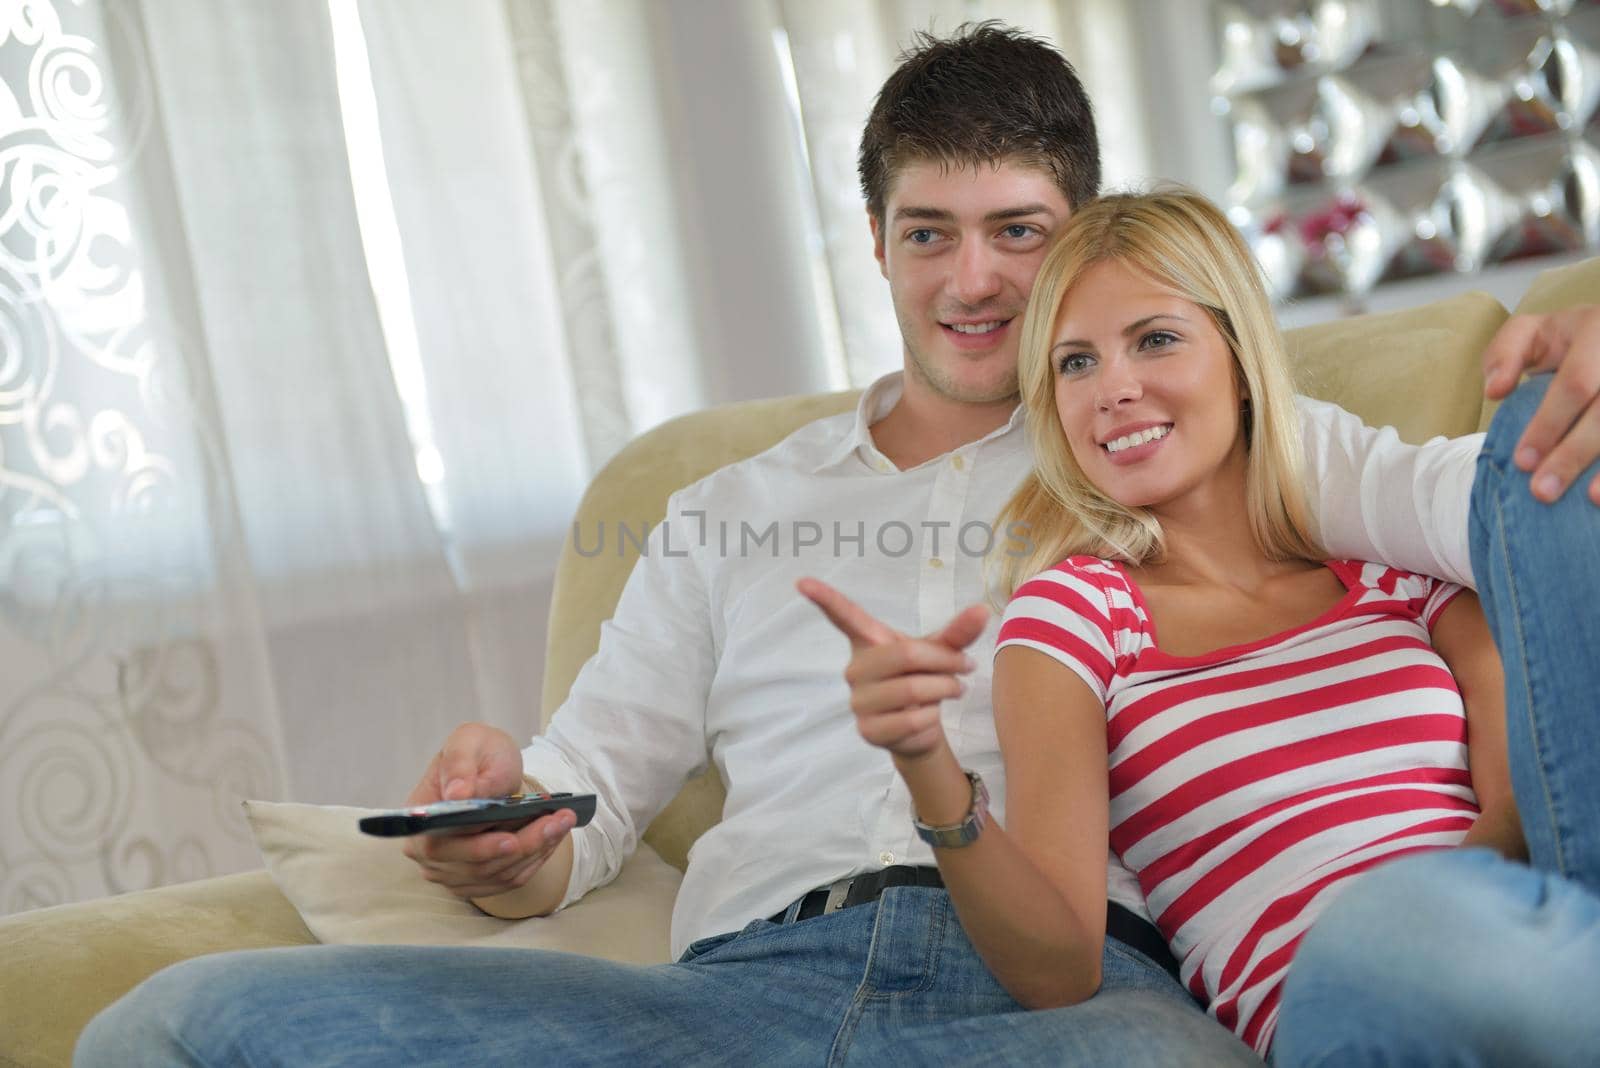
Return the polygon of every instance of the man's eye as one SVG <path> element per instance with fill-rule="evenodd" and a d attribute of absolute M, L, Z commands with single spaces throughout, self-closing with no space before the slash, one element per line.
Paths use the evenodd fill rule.
<path fill-rule="evenodd" d="M 1093 357 L 1082 353 L 1073 353 L 1061 357 L 1058 363 L 1058 369 L 1061 374 L 1070 375 L 1079 374 L 1089 369 L 1093 364 Z"/>
<path fill-rule="evenodd" d="M 1034 235 L 1036 231 L 1034 227 L 1023 224 L 1013 224 L 1006 227 L 1003 231 L 1004 236 L 1014 239 L 1023 239 Z"/>
<path fill-rule="evenodd" d="M 933 243 L 937 236 L 935 231 L 927 228 L 919 228 L 911 231 L 907 234 L 907 238 L 912 244 L 925 245 Z"/>

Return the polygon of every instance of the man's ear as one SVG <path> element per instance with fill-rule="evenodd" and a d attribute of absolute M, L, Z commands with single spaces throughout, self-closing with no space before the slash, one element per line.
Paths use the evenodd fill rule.
<path fill-rule="evenodd" d="M 874 256 L 879 265 L 881 274 L 888 280 L 886 257 L 884 227 L 880 218 L 869 209 L 867 211 L 874 249 Z"/>

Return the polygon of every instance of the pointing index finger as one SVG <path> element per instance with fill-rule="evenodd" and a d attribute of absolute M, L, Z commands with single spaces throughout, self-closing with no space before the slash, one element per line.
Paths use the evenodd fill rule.
<path fill-rule="evenodd" d="M 848 638 L 854 650 L 883 644 L 899 637 L 898 633 L 883 624 L 839 591 L 827 584 L 811 578 L 802 578 L 797 583 L 797 590 L 820 609 L 832 624 Z"/>

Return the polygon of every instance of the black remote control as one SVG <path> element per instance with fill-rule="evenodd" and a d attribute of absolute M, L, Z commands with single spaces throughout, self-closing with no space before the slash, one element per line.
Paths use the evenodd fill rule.
<path fill-rule="evenodd" d="M 490 830 L 513 831 L 546 814 L 561 810 L 572 810 L 577 818 L 577 826 L 584 826 L 593 818 L 596 801 L 594 794 L 551 793 L 510 795 L 505 797 L 455 800 L 381 812 L 361 819 L 358 824 L 361 831 L 371 835 L 389 837 L 434 833 L 478 833 Z"/>

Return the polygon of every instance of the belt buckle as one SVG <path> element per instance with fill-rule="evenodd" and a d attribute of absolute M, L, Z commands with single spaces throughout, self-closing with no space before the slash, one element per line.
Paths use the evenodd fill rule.
<path fill-rule="evenodd" d="M 829 886 L 827 896 L 823 910 L 823 915 L 831 914 L 843 908 L 854 877 L 848 877 L 836 881 Z"/>

